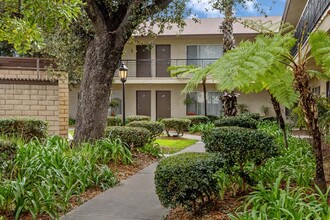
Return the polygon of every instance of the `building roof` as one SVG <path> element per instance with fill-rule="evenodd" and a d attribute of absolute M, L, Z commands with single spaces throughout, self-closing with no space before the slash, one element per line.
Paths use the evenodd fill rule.
<path fill-rule="evenodd" d="M 219 35 L 220 33 L 219 27 L 224 19 L 222 18 L 203 18 L 196 22 L 192 19 L 186 19 L 186 25 L 181 33 L 176 25 L 173 25 L 171 29 L 165 29 L 163 33 L 157 36 L 176 36 L 178 35 L 183 36 L 187 36 L 210 35 Z M 238 19 L 245 20 L 249 20 L 260 21 L 265 22 L 270 20 L 275 23 L 281 21 L 282 16 L 267 16 L 269 17 L 261 16 L 256 17 L 243 17 Z M 235 22 L 233 26 L 234 34 L 257 34 L 257 32 L 253 30 L 246 28 L 239 22 Z M 154 28 L 153 32 L 157 33 L 159 29 L 158 28 Z"/>

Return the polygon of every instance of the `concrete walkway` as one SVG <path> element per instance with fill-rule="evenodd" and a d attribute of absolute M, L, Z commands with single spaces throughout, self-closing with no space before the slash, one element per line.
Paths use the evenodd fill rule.
<path fill-rule="evenodd" d="M 155 192 L 154 177 L 154 172 L 158 163 L 154 163 L 136 174 L 123 181 L 117 186 L 106 191 L 97 196 L 80 206 L 61 218 L 63 220 L 139 220 L 159 220 L 164 218 L 166 214 L 165 208 L 161 205 Z M 200 140 L 197 143 L 179 152 L 179 153 L 188 152 L 205 152 L 204 145 Z M 186 138 L 201 140 L 199 136 L 189 135 L 188 134 L 183 136 Z"/>

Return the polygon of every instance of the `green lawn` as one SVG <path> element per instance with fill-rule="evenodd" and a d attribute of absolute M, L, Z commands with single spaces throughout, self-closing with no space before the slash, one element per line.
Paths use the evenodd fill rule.
<path fill-rule="evenodd" d="M 156 141 L 154 142 L 158 143 L 163 150 L 163 153 L 168 154 L 172 154 L 177 152 L 196 143 L 198 141 L 196 140 L 180 138 L 174 138 L 176 139 L 170 138 L 159 138 L 161 139 L 156 139 Z"/>

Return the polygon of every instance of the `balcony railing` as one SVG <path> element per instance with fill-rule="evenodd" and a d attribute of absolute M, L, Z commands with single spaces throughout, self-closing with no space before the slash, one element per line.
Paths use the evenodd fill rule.
<path fill-rule="evenodd" d="M 207 59 L 149 59 L 127 60 L 123 60 L 124 64 L 128 67 L 129 71 L 129 77 L 170 77 L 170 73 L 166 70 L 170 66 L 176 66 L 193 65 L 203 67 L 205 67 L 215 62 L 217 59 L 213 58 L 209 58 Z M 118 74 L 115 75 L 118 76 Z"/>
<path fill-rule="evenodd" d="M 300 41 L 304 44 L 307 38 L 309 33 L 311 33 L 314 28 L 319 21 L 326 10 L 330 5 L 330 0 L 309 0 L 302 15 L 298 24 L 297 25 L 295 34 L 295 38 L 298 39 L 298 43 Z M 294 48 L 292 50 L 292 54 L 296 54 L 297 52 L 297 43 Z"/>

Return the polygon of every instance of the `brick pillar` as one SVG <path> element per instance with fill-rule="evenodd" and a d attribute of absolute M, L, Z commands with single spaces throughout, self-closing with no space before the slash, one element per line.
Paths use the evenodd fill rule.
<path fill-rule="evenodd" d="M 67 138 L 68 136 L 68 130 L 69 110 L 69 96 L 68 81 L 67 74 L 66 74 L 60 78 L 59 81 L 58 87 L 59 91 L 58 93 L 59 95 L 59 136 Z"/>

